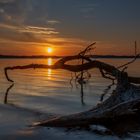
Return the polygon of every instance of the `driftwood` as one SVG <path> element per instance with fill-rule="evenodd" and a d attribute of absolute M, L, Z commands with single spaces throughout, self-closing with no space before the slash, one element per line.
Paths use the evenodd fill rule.
<path fill-rule="evenodd" d="M 95 107 L 87 111 L 62 117 L 54 118 L 53 119 L 40 122 L 33 124 L 36 126 L 43 126 L 64 127 L 71 127 L 84 126 L 88 126 L 91 124 L 104 124 L 104 125 L 108 124 L 113 123 L 124 118 L 134 117 L 139 116 L 140 110 L 140 87 L 137 85 L 133 85 L 136 84 L 140 84 L 140 77 L 134 77 L 128 76 L 127 72 L 123 71 L 125 70 L 127 65 L 135 61 L 137 57 L 137 56 L 131 61 L 119 67 L 118 68 L 109 64 L 96 60 L 95 60 L 90 56 L 89 56 L 85 54 L 93 48 L 90 47 L 96 43 L 94 43 L 90 45 L 84 50 L 77 55 L 64 57 L 57 61 L 55 64 L 51 65 L 37 64 L 33 64 L 22 66 L 6 67 L 5 70 L 5 74 L 8 81 L 13 82 L 15 82 L 9 78 L 8 74 L 8 70 L 23 69 L 32 69 L 30 68 L 37 69 L 62 69 L 67 70 L 73 72 L 80 72 L 80 76 L 78 76 L 78 80 L 79 84 L 83 84 L 84 82 L 84 72 L 90 69 L 97 68 L 100 70 L 101 74 L 104 78 L 106 78 L 117 81 L 117 85 L 111 96 L 107 99 L 99 104 Z M 72 60 L 78 60 L 82 60 L 82 64 L 76 65 L 72 65 L 66 63 Z M 122 68 L 122 70 L 119 69 Z"/>
<path fill-rule="evenodd" d="M 119 120 L 124 117 L 133 116 L 134 116 L 140 112 L 140 90 L 139 88 L 137 89 L 135 86 L 131 86 L 128 90 L 123 92 L 117 91 L 114 92 L 112 96 L 99 105 L 98 105 L 92 109 L 88 110 L 88 111 L 75 114 L 71 115 L 65 116 L 60 117 L 45 121 L 40 122 L 35 124 L 35 125 L 40 126 L 45 126 L 64 127 L 76 127 L 78 126 L 83 127 L 81 126 L 86 127 L 92 124 L 103 124 L 105 125 L 109 123 L 109 124 Z M 135 91 L 136 89 L 138 90 L 136 91 Z"/>
<path fill-rule="evenodd" d="M 9 78 L 7 72 L 8 70 L 23 69 L 32 69 L 30 68 L 37 69 L 62 69 L 67 70 L 73 72 L 80 72 L 85 70 L 94 69 L 92 68 L 97 68 L 116 78 L 120 75 L 122 75 L 122 72 L 118 69 L 115 67 L 111 65 L 97 60 L 92 60 L 94 61 L 90 60 L 90 61 L 80 65 L 74 65 L 64 64 L 67 62 L 72 60 L 81 59 L 89 60 L 88 57 L 85 57 L 77 55 L 78 56 L 73 56 L 65 57 L 61 59 L 53 65 L 36 64 L 33 64 L 22 66 L 6 67 L 5 70 L 5 74 L 8 81 L 13 82 L 15 82 Z M 134 77 L 128 76 L 128 81 L 131 83 L 139 84 L 140 82 L 140 77 Z M 108 77 L 103 77 L 106 78 Z"/>

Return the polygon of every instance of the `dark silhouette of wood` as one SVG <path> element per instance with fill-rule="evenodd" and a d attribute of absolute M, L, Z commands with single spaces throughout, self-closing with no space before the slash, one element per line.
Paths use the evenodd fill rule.
<path fill-rule="evenodd" d="M 73 72 L 80 72 L 85 70 L 94 69 L 92 68 L 97 68 L 101 70 L 104 70 L 109 75 L 115 78 L 116 80 L 119 74 L 120 76 L 121 72 L 118 68 L 117 68 L 111 65 L 97 60 L 93 60 L 80 65 L 74 65 L 64 64 L 67 62 L 73 60 L 79 59 L 83 59 L 87 60 L 87 57 L 86 59 L 78 55 L 75 56 L 71 56 L 67 57 L 61 59 L 53 65 L 37 64 L 33 64 L 21 66 L 6 67 L 5 70 L 5 74 L 8 81 L 13 82 L 14 82 L 14 81 L 10 79 L 7 72 L 8 70 L 25 69 L 33 69 L 31 68 L 36 69 L 62 69 L 67 70 Z M 128 76 L 128 79 L 130 83 L 140 84 L 140 77 L 134 77 Z M 105 76 L 104 78 L 106 78 Z"/>
<path fill-rule="evenodd" d="M 140 55 L 140 54 L 139 54 L 134 57 L 135 58 L 125 64 L 121 65 L 122 66 L 116 67 L 119 69 L 125 67 L 130 64 L 136 61 L 136 60 Z"/>
<path fill-rule="evenodd" d="M 101 103 L 103 100 L 105 95 L 108 94 L 109 91 L 114 84 L 115 86 L 115 83 L 113 83 L 107 86 L 107 87 L 103 92 L 103 94 L 101 94 L 100 99 Z"/>
<path fill-rule="evenodd" d="M 101 124 L 112 123 L 116 120 L 122 120 L 122 118 L 131 116 L 134 117 L 139 114 L 140 110 L 140 87 L 132 84 L 140 84 L 140 77 L 133 77 L 129 76 L 127 72 L 125 72 L 126 66 L 127 66 L 135 61 L 138 55 L 131 61 L 119 67 L 114 66 L 97 60 L 94 60 L 89 56 L 85 54 L 91 50 L 92 50 L 92 45 L 96 44 L 94 43 L 90 44 L 85 50 L 80 52 L 78 55 L 70 56 L 62 58 L 55 63 L 54 65 L 34 64 L 33 64 L 22 66 L 5 67 L 5 74 L 8 81 L 12 82 L 14 81 L 10 79 L 8 75 L 8 70 L 25 69 L 62 69 L 67 70 L 73 72 L 80 72 L 80 75 L 76 77 L 79 84 L 81 84 L 81 88 L 83 91 L 83 85 L 85 81 L 84 76 L 84 72 L 90 69 L 97 68 L 100 70 L 101 74 L 103 77 L 114 81 L 115 80 L 117 81 L 117 85 L 116 88 L 108 99 L 107 99 L 100 104 L 99 104 L 95 107 L 87 111 L 79 113 L 52 119 L 37 123 L 36 126 L 43 126 L 64 127 L 72 127 L 83 126 L 87 126 L 94 123 L 97 124 Z M 74 60 L 78 60 L 76 59 L 82 60 L 82 64 L 74 65 L 67 64 L 67 62 Z M 121 67 L 124 70 L 120 70 Z"/>
<path fill-rule="evenodd" d="M 106 125 L 111 123 L 112 124 L 116 122 L 121 120 L 121 118 L 126 118 L 130 117 L 130 116 L 135 118 L 135 116 L 139 115 L 140 111 L 140 89 L 136 87 L 131 85 L 126 91 L 120 92 L 120 87 L 118 87 L 114 93 L 106 100 L 102 103 L 91 109 L 87 111 L 75 114 L 59 117 L 53 119 L 40 122 L 34 124 L 34 126 L 38 126 L 61 127 L 75 127 L 79 126 L 82 127 L 86 127 L 92 124 L 101 124 Z M 138 91 L 137 92 L 135 91 L 137 88 Z M 133 94 L 134 91 L 136 92 L 134 93 Z"/>
<path fill-rule="evenodd" d="M 10 90 L 10 88 L 11 90 L 14 85 L 14 83 L 12 84 L 7 88 L 4 99 L 4 103 L 7 104 L 8 96 Z"/>

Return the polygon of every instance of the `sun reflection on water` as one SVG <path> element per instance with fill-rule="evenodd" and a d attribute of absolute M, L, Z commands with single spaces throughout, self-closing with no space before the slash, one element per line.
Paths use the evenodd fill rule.
<path fill-rule="evenodd" d="M 52 70 L 50 69 L 48 69 L 48 78 L 51 79 Z"/>
<path fill-rule="evenodd" d="M 50 69 L 47 70 L 47 74 L 49 81 L 51 78 L 52 70 Z M 52 58 L 48 58 L 47 61 L 47 63 L 49 66 L 52 65 Z"/>
<path fill-rule="evenodd" d="M 52 58 L 48 58 L 47 60 L 47 64 L 50 65 L 52 65 Z"/>

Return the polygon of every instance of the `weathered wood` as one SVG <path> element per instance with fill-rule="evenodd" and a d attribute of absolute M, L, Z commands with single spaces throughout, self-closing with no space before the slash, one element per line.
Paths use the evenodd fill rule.
<path fill-rule="evenodd" d="M 93 124 L 105 124 L 109 122 L 111 123 L 112 122 L 128 116 L 132 116 L 140 113 L 140 87 L 137 87 L 133 85 L 131 85 L 127 90 L 120 92 L 121 89 L 116 89 L 115 93 L 109 97 L 109 98 L 99 105 L 98 105 L 92 109 L 91 109 L 87 111 L 75 114 L 64 116 L 40 122 L 34 124 L 34 126 L 38 126 L 65 127 L 76 127 L 78 126 L 83 127 Z"/>

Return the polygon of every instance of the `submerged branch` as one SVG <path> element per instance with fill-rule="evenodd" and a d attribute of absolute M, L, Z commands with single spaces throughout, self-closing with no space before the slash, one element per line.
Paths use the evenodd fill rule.
<path fill-rule="evenodd" d="M 119 68 L 117 69 L 123 68 L 129 65 L 130 64 L 131 64 L 136 61 L 136 60 L 140 55 L 140 54 L 139 54 L 134 57 L 135 58 L 130 61 L 116 68 Z"/>

